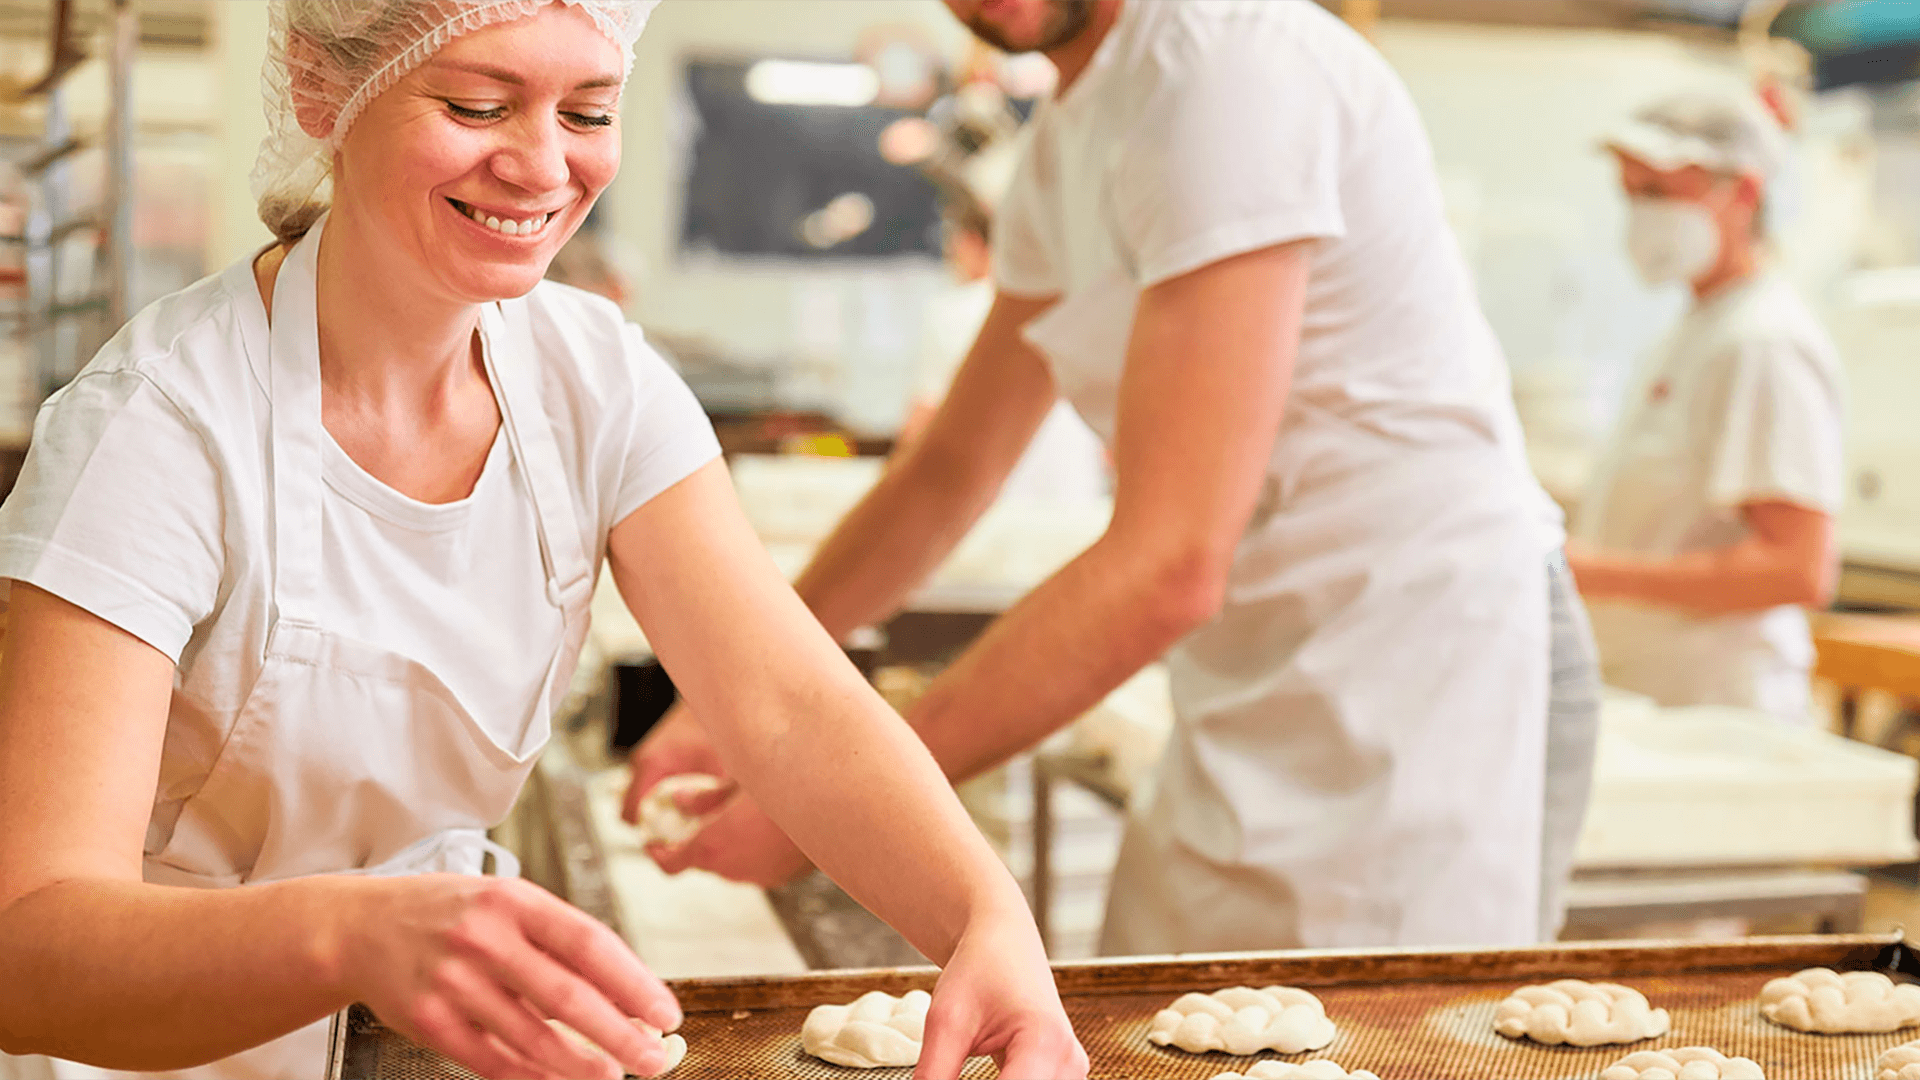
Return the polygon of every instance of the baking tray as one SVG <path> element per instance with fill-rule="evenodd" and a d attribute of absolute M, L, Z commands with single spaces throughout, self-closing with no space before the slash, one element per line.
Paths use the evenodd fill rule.
<path fill-rule="evenodd" d="M 1800 1034 L 1766 1022 L 1757 1014 L 1757 994 L 1768 979 L 1810 967 L 1884 970 L 1904 979 L 1920 970 L 1898 934 L 1759 938 L 1719 942 L 1618 942 L 1496 950 L 1304 951 L 1069 962 L 1054 965 L 1064 1002 L 1091 1060 L 1093 1078 L 1206 1079 L 1229 1069 L 1245 1070 L 1256 1058 L 1188 1054 L 1147 1043 L 1150 1017 L 1180 993 L 1240 985 L 1295 985 L 1315 990 L 1340 1029 L 1334 1043 L 1320 1052 L 1283 1057 L 1296 1062 L 1320 1056 L 1393 1078 L 1589 1078 L 1634 1049 L 1704 1045 L 1757 1060 L 1771 1080 L 1869 1080 L 1874 1057 L 1920 1032 L 1838 1036 Z M 802 1055 L 797 1038 L 807 1010 L 818 1004 L 845 1002 L 873 989 L 896 993 L 934 985 L 933 968 L 822 972 L 784 977 L 687 980 L 672 984 L 686 1011 L 687 1058 L 672 1074 L 674 1079 L 769 1077 L 905 1080 L 910 1070 L 850 1070 Z M 1517 985 L 1566 977 L 1625 981 L 1674 1017 L 1669 1035 L 1624 1047 L 1556 1048 L 1505 1039 L 1491 1031 L 1496 1005 Z M 337 1017 L 330 1077 L 422 1080 L 471 1074 L 386 1029 L 364 1008 L 356 1006 Z M 991 1061 L 973 1059 L 964 1076 L 993 1077 Z"/>

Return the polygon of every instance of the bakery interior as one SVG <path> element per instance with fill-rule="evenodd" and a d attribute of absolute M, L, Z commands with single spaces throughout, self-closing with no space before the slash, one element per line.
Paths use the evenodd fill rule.
<path fill-rule="evenodd" d="M 1844 387 L 1844 499 L 1833 518 L 1838 578 L 1807 616 L 1813 647 L 1805 724 L 1730 705 L 1663 705 L 1651 695 L 1609 685 L 1601 700 L 1592 778 L 1557 940 L 1516 948 L 1288 949 L 1213 955 L 1102 956 L 1101 926 L 1129 808 L 1148 798 L 1177 717 L 1167 664 L 1150 663 L 1061 731 L 957 789 L 962 805 L 1025 892 L 1095 1076 L 1362 1076 L 1360 1072 L 1250 1071 L 1259 1056 L 1295 1065 L 1326 1056 L 1370 1076 L 1744 1076 L 1734 1057 L 1770 1076 L 1914 1077 L 1888 1054 L 1920 1033 L 1920 1009 L 1885 1031 L 1773 1020 L 1775 981 L 1809 969 L 1880 972 L 1920 1000 L 1920 828 L 1920 196 L 1920 4 L 1897 0 L 1266 0 L 1318 4 L 1364 37 L 1406 85 L 1430 142 L 1447 221 L 1506 362 L 1532 474 L 1574 516 L 1617 424 L 1645 388 L 1637 371 L 1687 309 L 1682 290 L 1642 284 L 1621 241 L 1628 211 L 1603 140 L 1644 102 L 1683 87 L 1766 91 L 1791 120 L 1772 257 L 1831 338 Z M 665 0 L 639 38 L 621 106 L 624 165 L 550 276 L 611 297 L 685 381 L 714 425 L 742 508 L 776 565 L 796 576 L 929 410 L 983 314 L 980 287 L 955 274 L 954 200 L 992 202 L 1056 76 L 1045 58 L 989 49 L 934 0 Z M 10 489 L 30 446 L 36 412 L 135 312 L 272 242 L 249 191 L 268 16 L 265 0 L 0 0 L 0 488 Z M 764 889 L 699 869 L 665 873 L 623 813 L 632 749 L 675 700 L 672 681 L 607 574 L 562 712 L 515 808 L 491 832 L 536 883 L 608 925 L 681 997 L 687 1054 L 672 1076 L 907 1076 L 905 1067 L 862 1073 L 800 1052 L 800 1023 L 814 1007 L 934 987 L 929 960 L 818 870 Z M 1083 445 L 1056 472 L 999 498 L 897 615 L 842 642 L 862 674 L 903 714 L 992 623 L 1102 536 L 1115 512 L 1110 459 Z M 1176 1003 L 1196 994 L 1280 985 L 1311 990 L 1328 1038 L 1210 1053 L 1167 1048 L 1161 1017 L 1244 1007 Z M 1516 989 L 1560 978 L 1633 987 L 1647 1031 L 1587 1044 L 1516 1037 Z M 356 1004 L 333 1021 L 330 1076 L 472 1076 Z M 1725 1056 L 1687 1072 L 1602 1072 L 1627 1053 L 1712 1044 Z M 53 1077 L 42 1059 L 0 1056 L 0 1079 Z M 975 1057 L 964 1076 L 996 1074 Z"/>

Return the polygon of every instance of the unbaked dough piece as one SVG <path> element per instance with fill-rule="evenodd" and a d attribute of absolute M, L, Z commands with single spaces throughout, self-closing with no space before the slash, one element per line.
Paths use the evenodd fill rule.
<path fill-rule="evenodd" d="M 1256 1063 L 1244 1073 L 1229 1071 L 1217 1075 L 1211 1080 L 1379 1080 L 1378 1075 L 1366 1070 L 1348 1071 L 1337 1063 L 1326 1059 L 1316 1059 L 1297 1064 L 1267 1058 Z"/>
<path fill-rule="evenodd" d="M 686 1057 L 687 1045 L 683 1036 L 674 1033 L 662 1034 L 639 1019 L 630 1019 L 642 1031 L 661 1038 L 666 1052 L 665 1062 L 660 1070 L 652 1075 L 656 1077 L 666 1076 Z M 585 1036 L 561 1021 L 549 1018 L 546 1022 L 557 1032 L 580 1048 L 612 1058 L 609 1054 Z"/>
<path fill-rule="evenodd" d="M 1760 995 L 1760 1011 L 1767 1019 L 1797 1031 L 1832 1034 L 1889 1032 L 1920 1023 L 1920 986 L 1896 983 L 1879 972 L 1856 971 L 1842 974 L 1826 968 L 1813 968 L 1767 982 Z"/>
<path fill-rule="evenodd" d="M 1874 1080 L 1920 1080 L 1920 1040 L 1916 1040 L 1889 1049 L 1881 1054 L 1874 1064 Z"/>
<path fill-rule="evenodd" d="M 701 774 L 680 774 L 662 779 L 641 801 L 637 828 L 642 846 L 658 843 L 671 846 L 684 843 L 698 833 L 706 821 L 706 817 L 690 817 L 680 809 L 676 801 L 679 795 L 705 793 L 726 786 L 727 782 L 717 777 Z"/>
<path fill-rule="evenodd" d="M 1729 1057 L 1710 1047 L 1687 1047 L 1659 1050 L 1643 1050 L 1631 1054 L 1605 1069 L 1600 1075 L 1602 1080 L 1764 1080 L 1764 1074 L 1756 1061 L 1743 1057 Z"/>
<path fill-rule="evenodd" d="M 902 1067 L 916 1065 L 921 1051 L 924 1027 L 932 996 L 925 991 L 915 989 L 900 997 L 877 991 L 869 992 L 847 1005 L 821 1005 L 811 1011 L 802 1028 L 802 1048 L 807 1054 L 835 1064 L 857 1068 Z"/>
<path fill-rule="evenodd" d="M 1666 1009 L 1652 1009 L 1643 994 L 1623 985 L 1564 978 L 1547 984 L 1521 987 L 1499 1004 L 1494 1025 L 1499 1034 L 1513 1038 L 1527 1038 L 1543 1044 L 1583 1047 L 1629 1043 L 1666 1034 L 1672 1025 Z"/>
<path fill-rule="evenodd" d="M 1210 994 L 1186 993 L 1153 1017 L 1148 1035 L 1149 1042 L 1162 1046 L 1171 1045 L 1193 1053 L 1219 1051 L 1245 1056 L 1268 1050 L 1292 1054 L 1323 1048 L 1331 1042 L 1336 1030 L 1317 997 L 1306 991 L 1292 987 L 1271 986 L 1258 990 L 1243 986 L 1219 990 Z"/>
<path fill-rule="evenodd" d="M 661 1036 L 666 1053 L 665 1062 L 656 1076 L 665 1076 L 673 1071 L 686 1056 L 688 1048 L 684 1037 L 676 1033 L 671 1033 Z"/>

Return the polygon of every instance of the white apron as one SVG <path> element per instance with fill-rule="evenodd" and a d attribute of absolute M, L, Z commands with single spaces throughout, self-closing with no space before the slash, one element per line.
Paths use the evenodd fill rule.
<path fill-rule="evenodd" d="M 1395 436 L 1371 427 L 1365 407 L 1339 414 L 1298 393 L 1289 401 L 1262 497 L 1236 555 L 1223 612 L 1168 653 L 1177 724 L 1151 790 L 1137 794 L 1110 893 L 1101 951 L 1111 955 L 1300 947 L 1531 943 L 1537 941 L 1548 664 L 1548 593 L 1539 511 L 1528 483 L 1478 418 L 1425 406 L 1394 417 Z M 1138 291 L 1118 274 L 1068 297 L 1030 325 L 1026 335 L 1047 357 L 1064 394 L 1103 438 L 1113 439 L 1119 384 Z"/>
<path fill-rule="evenodd" d="M 275 557 L 273 611 L 265 662 L 220 754 L 199 792 L 187 800 L 169 836 L 148 842 L 145 880 L 170 886 L 227 887 L 321 873 L 409 874 L 434 872 L 483 873 L 518 875 L 518 862 L 484 833 L 507 815 L 550 732 L 552 712 L 564 693 L 586 634 L 593 578 L 555 439 L 540 403 L 534 346 L 518 301 L 486 306 L 482 320 L 483 357 L 501 412 L 504 433 L 534 502 L 549 600 L 563 612 L 562 639 L 527 643 L 553 652 L 542 693 L 516 745 L 500 746 L 432 672 L 409 658 L 336 633 L 319 619 L 323 439 L 314 268 L 322 225 L 317 225 L 288 255 L 277 278 L 271 324 L 271 479 Z M 244 1078 L 318 1078 L 325 1069 L 329 1020 L 322 1020 L 281 1038 L 195 1070 L 157 1075 Z M 55 1061 L 57 1077 L 152 1076 L 108 1071 Z"/>

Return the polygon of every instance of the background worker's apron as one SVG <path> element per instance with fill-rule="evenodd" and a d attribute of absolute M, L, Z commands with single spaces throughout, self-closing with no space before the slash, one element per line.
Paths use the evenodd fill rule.
<path fill-rule="evenodd" d="M 482 349 L 509 443 L 533 500 L 549 599 L 564 615 L 562 640 L 526 643 L 552 652 L 543 690 L 516 744 L 504 746 L 479 724 L 435 674 L 416 661 L 338 633 L 319 618 L 322 521 L 322 422 L 314 270 L 322 224 L 317 224 L 286 258 L 277 278 L 270 331 L 271 472 L 274 553 L 273 619 L 264 664 L 218 758 L 199 791 L 188 799 L 169 835 L 149 838 L 144 878 L 168 886 L 229 887 L 321 873 L 409 874 L 435 872 L 482 873 L 490 853 L 495 874 L 518 875 L 518 862 L 484 833 L 507 815 L 550 732 L 553 709 L 564 694 L 585 637 L 593 578 L 557 445 L 539 398 L 536 356 L 524 311 L 512 301 L 482 311 Z M 329 1021 L 324 1019 L 264 1045 L 173 1076 L 308 1079 L 324 1074 Z M 57 1077 L 152 1075 L 111 1072 L 69 1062 L 54 1062 Z"/>
<path fill-rule="evenodd" d="M 1151 790 L 1136 795 L 1110 893 L 1101 951 L 1111 955 L 1293 947 L 1531 943 L 1540 933 L 1542 806 L 1549 663 L 1547 561 L 1537 491 L 1479 416 L 1426 404 L 1330 407 L 1297 392 L 1289 400 L 1258 507 L 1237 551 L 1223 612 L 1168 653 L 1177 724 Z M 1137 289 L 1117 275 L 1066 298 L 1031 324 L 1025 335 L 1046 357 L 1065 396 L 1110 444 Z"/>

